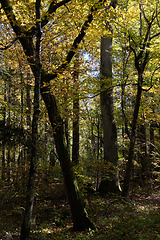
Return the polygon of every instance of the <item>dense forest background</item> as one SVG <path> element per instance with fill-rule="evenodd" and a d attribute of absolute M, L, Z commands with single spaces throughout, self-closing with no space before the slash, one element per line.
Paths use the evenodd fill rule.
<path fill-rule="evenodd" d="M 160 84 L 160 8 L 158 0 L 123 1 L 67 0 L 56 1 L 36 0 L 1 0 L 0 13 L 0 140 L 0 239 L 127 239 L 160 239 L 160 216 L 159 212 L 160 200 Z"/>

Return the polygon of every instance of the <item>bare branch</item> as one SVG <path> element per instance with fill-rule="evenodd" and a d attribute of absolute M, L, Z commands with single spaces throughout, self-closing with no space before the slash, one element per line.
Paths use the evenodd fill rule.
<path fill-rule="evenodd" d="M 139 5 L 139 8 L 141 12 L 142 13 L 144 18 L 147 23 L 149 23 L 149 21 L 146 16 L 145 13 L 143 6 L 143 4 L 141 2 Z"/>
<path fill-rule="evenodd" d="M 160 23 L 158 17 L 158 16 L 160 13 L 159 11 L 158 13 L 158 10 L 159 0 L 156 5 L 156 18 L 158 26 L 160 27 Z"/>
<path fill-rule="evenodd" d="M 142 88 L 143 91 L 148 92 L 153 86 L 153 79 L 156 71 L 160 69 L 160 65 L 159 67 L 156 67 L 152 73 L 151 80 L 151 85 L 148 89 L 144 89 Z"/>
<path fill-rule="evenodd" d="M 151 40 L 156 37 L 160 35 L 160 32 L 158 32 L 158 33 L 150 37 L 150 41 Z"/>
<path fill-rule="evenodd" d="M 146 92 L 150 91 L 150 89 L 154 86 L 152 85 L 147 89 L 142 88 L 142 91 Z"/>

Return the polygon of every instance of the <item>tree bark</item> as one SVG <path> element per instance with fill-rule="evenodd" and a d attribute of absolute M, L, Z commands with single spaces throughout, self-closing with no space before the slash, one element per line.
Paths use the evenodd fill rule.
<path fill-rule="evenodd" d="M 9 80 L 8 87 L 8 94 L 7 94 L 8 99 L 7 103 L 8 101 L 8 110 L 7 125 L 9 130 L 9 134 L 10 134 L 11 124 L 11 108 L 10 110 L 11 104 L 11 75 L 8 80 Z M 10 141 L 8 141 L 8 145 L 7 158 L 7 181 L 10 182 L 11 178 L 11 145 Z M 11 69 L 9 69 L 9 74 L 11 74 Z"/>
<path fill-rule="evenodd" d="M 141 72 L 138 77 L 138 80 L 137 91 L 135 105 L 133 115 L 131 128 L 130 141 L 128 157 L 128 161 L 126 167 L 126 174 L 125 174 L 123 187 L 122 194 L 123 197 L 127 197 L 129 196 L 129 192 L 131 179 L 132 168 L 133 166 L 132 162 L 134 155 L 134 151 L 136 135 L 136 131 L 138 116 L 140 105 L 142 92 L 142 88 L 143 78 Z"/>
<path fill-rule="evenodd" d="M 104 158 L 105 162 L 111 169 L 110 168 L 110 173 L 108 177 L 108 181 L 107 179 L 103 179 L 99 187 L 99 191 L 103 193 L 112 192 L 119 192 L 120 190 L 118 174 L 118 156 L 117 137 L 117 133 L 116 126 L 114 118 L 113 95 L 112 76 L 112 38 L 107 37 L 103 37 L 101 40 L 101 93 L 100 97 L 101 101 L 101 106 L 102 122 L 104 141 Z"/>
<path fill-rule="evenodd" d="M 73 123 L 73 135 L 72 152 L 72 161 L 76 166 L 79 162 L 79 92 L 78 75 L 78 68 L 79 62 L 78 64 L 79 58 L 78 59 L 79 54 L 78 54 L 77 53 L 75 61 L 74 66 L 75 67 L 73 75 L 74 85 L 73 105 L 73 112 L 74 116 Z"/>
<path fill-rule="evenodd" d="M 54 137 L 55 141 L 56 149 L 62 170 L 69 201 L 73 220 L 73 229 L 77 231 L 79 231 L 87 229 L 95 229 L 93 223 L 88 219 L 84 204 L 82 200 L 78 186 L 75 177 L 70 159 L 70 158 L 67 147 L 65 146 L 65 142 L 63 128 L 63 121 L 59 113 L 54 95 L 51 94 L 49 84 L 43 84 L 45 85 L 41 87 L 41 94 L 46 106 L 48 113 L 51 125 L 52 125 Z M 42 82 L 44 82 L 43 79 Z"/>
<path fill-rule="evenodd" d="M 141 163 L 140 175 L 139 177 L 140 183 L 142 186 L 146 185 L 147 181 L 148 180 L 150 175 L 149 166 L 149 157 L 147 153 L 147 147 L 146 130 L 146 126 L 145 121 L 138 126 L 137 134 L 138 152 L 138 158 L 140 165 Z"/>
<path fill-rule="evenodd" d="M 32 148 L 30 164 L 29 180 L 28 184 L 27 195 L 26 204 L 23 222 L 22 224 L 20 240 L 27 240 L 29 239 L 30 231 L 30 227 L 33 208 L 34 194 L 36 175 L 36 169 L 38 157 L 38 129 L 39 109 L 40 88 L 41 76 L 41 61 L 40 57 L 41 39 L 41 22 L 38 20 L 41 19 L 40 11 L 41 7 L 41 0 L 36 0 L 36 24 L 37 28 L 36 45 L 35 67 L 36 71 L 35 72 L 35 77 L 34 98 L 34 110 L 32 124 Z"/>
<path fill-rule="evenodd" d="M 112 77 L 112 36 L 104 36 L 101 40 L 101 52 L 100 75 L 100 79 L 101 89 L 100 100 L 101 108 L 102 122 L 104 142 L 104 160 L 106 165 L 110 168 L 108 172 L 108 176 L 103 178 L 99 187 L 99 191 L 102 193 L 115 192 L 119 192 L 120 188 L 118 172 L 118 158 L 117 135 L 117 131 L 115 122 L 114 117 L 113 94 Z M 106 13 L 110 7 L 116 8 L 117 2 L 116 0 L 111 0 L 109 5 L 106 9 Z M 112 33 L 112 28 L 108 22 L 106 24 L 106 29 L 109 29 Z"/>
<path fill-rule="evenodd" d="M 4 134 L 2 136 L 2 180 L 5 180 L 6 176 L 6 138 L 5 140 L 6 136 L 6 134 L 4 129 Z M 6 125 L 6 107 L 4 107 L 3 110 L 3 116 L 2 129 L 4 128 L 5 130 Z M 7 99 L 7 95 L 6 97 L 7 91 L 6 82 L 3 84 L 5 84 L 4 91 L 4 100 L 6 103 Z M 5 79 L 4 80 L 5 82 Z"/>

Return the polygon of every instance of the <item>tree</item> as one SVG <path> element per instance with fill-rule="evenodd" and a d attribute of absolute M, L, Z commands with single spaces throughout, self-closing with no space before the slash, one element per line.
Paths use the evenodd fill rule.
<path fill-rule="evenodd" d="M 150 14 L 146 15 L 148 10 L 149 9 L 145 10 L 146 6 L 141 3 L 140 2 L 138 6 L 139 6 L 139 11 L 142 15 L 140 15 L 139 28 L 139 32 L 134 33 L 129 30 L 128 32 L 129 40 L 129 47 L 130 51 L 132 51 L 134 55 L 134 62 L 135 68 L 137 72 L 137 84 L 136 95 L 134 105 L 134 109 L 132 117 L 130 137 L 130 140 L 128 156 L 128 160 L 126 168 L 126 173 L 125 175 L 123 188 L 122 192 L 122 196 L 123 196 L 128 198 L 130 185 L 132 168 L 133 166 L 132 162 L 134 155 L 134 150 L 136 137 L 136 133 L 138 117 L 141 101 L 143 91 L 150 91 L 150 86 L 147 90 L 142 87 L 145 85 L 145 81 L 144 76 L 150 60 L 151 51 L 151 47 L 153 43 L 153 39 L 157 38 L 160 34 L 160 32 L 158 32 L 154 33 L 155 26 L 157 25 L 157 18 L 159 14 L 156 4 L 152 5 L 152 10 Z M 147 4 L 151 7 L 151 3 Z M 143 20 L 142 22 L 142 17 L 143 15 Z M 142 36 L 142 32 L 143 30 L 143 34 Z M 152 83 L 151 86 L 152 88 Z"/>
<path fill-rule="evenodd" d="M 112 32 L 111 27 L 109 23 L 106 24 L 106 29 L 110 31 L 107 37 L 106 36 L 102 37 L 101 42 L 101 69 L 100 73 L 101 83 L 101 95 L 100 93 L 101 101 L 101 107 L 102 121 L 104 141 L 104 160 L 107 164 L 107 166 L 110 170 L 109 176 L 105 177 L 102 180 L 98 191 L 105 193 L 110 192 L 118 192 L 120 189 L 118 175 L 118 158 L 117 135 L 117 131 L 114 117 L 113 96 L 112 72 L 112 35 L 111 37 Z M 110 7 L 116 8 L 117 1 L 111 1 L 109 7 L 105 10 L 108 11 Z"/>
<path fill-rule="evenodd" d="M 67 55 L 65 59 L 53 73 L 48 73 L 42 66 L 41 75 L 41 94 L 47 109 L 51 125 L 52 125 L 56 148 L 58 156 L 61 166 L 63 172 L 64 180 L 71 208 L 72 216 L 75 230 L 94 229 L 94 225 L 92 223 L 88 218 L 80 194 L 75 178 L 70 159 L 68 151 L 65 145 L 63 129 L 63 121 L 58 110 L 57 103 L 55 97 L 51 91 L 50 81 L 57 78 L 58 74 L 60 74 L 65 70 L 66 70 L 74 55 L 80 43 L 84 37 L 89 26 L 93 19 L 93 15 L 101 6 L 104 1 L 100 0 L 94 3 L 89 12 L 89 13 L 81 27 L 78 34 L 75 38 Z M 35 25 L 27 30 L 22 26 L 14 13 L 13 6 L 9 0 L 1 0 L 1 4 L 4 11 L 15 33 L 23 48 L 25 54 L 27 58 L 29 64 L 35 77 L 36 77 L 36 73 L 35 50 L 33 40 L 35 35 L 37 31 Z M 56 10 L 62 6 L 72 1 L 69 0 L 64 0 L 57 3 L 56 4 L 53 0 L 50 4 L 48 10 L 42 17 L 41 24 L 42 28 L 49 22 L 50 16 L 55 14 Z"/>
<path fill-rule="evenodd" d="M 38 158 L 38 131 L 39 109 L 40 90 L 41 74 L 41 20 L 41 0 L 36 0 L 36 44 L 35 55 L 36 53 L 35 60 L 35 76 L 34 97 L 34 110 L 32 124 L 32 149 L 31 153 L 30 166 L 29 179 L 27 193 L 26 205 L 25 210 L 24 217 L 21 230 L 21 234 L 20 239 L 23 240 L 29 240 L 30 228 L 32 214 L 34 197 L 34 193 L 36 177 L 36 169 Z"/>

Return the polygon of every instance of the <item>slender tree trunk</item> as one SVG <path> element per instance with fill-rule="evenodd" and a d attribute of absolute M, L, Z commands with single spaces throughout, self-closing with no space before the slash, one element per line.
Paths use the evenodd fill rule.
<path fill-rule="evenodd" d="M 26 100 L 27 108 L 26 112 L 27 116 L 27 122 L 26 120 L 27 124 L 27 129 L 29 129 L 30 131 L 31 125 L 31 73 L 29 73 L 27 74 L 27 78 L 26 93 Z"/>
<path fill-rule="evenodd" d="M 134 110 L 132 121 L 131 129 L 130 140 L 129 150 L 128 157 L 128 161 L 126 167 L 126 173 L 124 179 L 124 183 L 122 192 L 122 196 L 124 197 L 128 197 L 129 193 L 129 191 L 131 179 L 132 168 L 133 166 L 132 162 L 134 155 L 135 140 L 136 136 L 136 128 L 137 124 L 138 116 L 140 105 L 142 92 L 142 88 L 143 78 L 141 74 L 139 74 L 138 78 L 138 82 L 136 98 Z"/>
<path fill-rule="evenodd" d="M 31 136 L 32 126 L 31 111 L 32 107 L 31 106 L 31 73 L 30 71 L 27 75 L 27 79 L 26 92 L 26 102 L 27 108 L 26 112 L 27 116 L 26 117 L 27 133 L 26 142 L 27 148 L 26 153 L 27 155 L 26 160 L 27 158 L 27 163 L 29 163 L 31 158 Z"/>
<path fill-rule="evenodd" d="M 77 54 L 75 61 L 75 65 L 74 63 L 75 69 L 73 75 L 74 84 L 74 88 L 73 111 L 74 116 L 73 123 L 73 135 L 72 152 L 72 161 L 76 166 L 79 162 L 79 92 L 78 75 L 78 68 L 79 62 L 78 64 L 79 59 Z"/>
<path fill-rule="evenodd" d="M 5 139 L 3 136 L 2 145 L 2 176 L 1 174 L 2 180 L 5 180 L 6 176 L 6 144 Z"/>
<path fill-rule="evenodd" d="M 38 20 L 41 19 L 40 11 L 41 5 L 41 0 L 36 0 L 36 19 L 37 35 L 36 46 L 35 67 L 36 71 L 35 73 L 35 77 L 34 98 L 34 110 L 32 124 L 32 148 L 30 166 L 28 189 L 27 195 L 25 212 L 21 230 L 21 234 L 20 239 L 23 240 L 28 240 L 29 238 L 30 230 L 30 226 L 32 214 L 34 197 L 34 193 L 36 174 L 36 168 L 38 157 L 38 129 L 39 109 L 40 88 L 41 74 L 41 61 L 40 57 L 41 33 L 41 22 Z"/>
<path fill-rule="evenodd" d="M 150 124 L 150 144 L 151 142 L 150 146 L 149 151 L 150 149 L 150 158 L 153 159 L 154 145 L 154 124 L 152 121 Z"/>
<path fill-rule="evenodd" d="M 3 110 L 3 123 L 2 127 L 4 131 L 2 143 L 2 179 L 5 180 L 6 170 L 6 135 L 5 131 L 6 123 L 6 107 L 4 107 Z M 6 97 L 7 91 L 6 87 L 6 83 L 5 81 L 4 94 L 4 100 L 6 103 L 7 99 L 7 95 Z"/>
<path fill-rule="evenodd" d="M 140 178 L 140 183 L 142 186 L 146 184 L 147 182 L 147 180 L 150 174 L 149 168 L 149 164 L 147 151 L 147 147 L 146 132 L 146 127 L 145 122 L 143 123 L 141 123 L 138 128 L 137 135 L 138 149 L 138 155 L 139 161 L 141 165 Z"/>
<path fill-rule="evenodd" d="M 11 102 L 11 77 L 9 77 L 8 92 L 8 113 L 7 122 L 7 126 L 10 132 L 11 124 L 11 112 L 10 108 Z M 8 183 L 10 181 L 11 173 L 11 146 L 10 141 L 8 141 L 8 145 L 7 158 L 7 179 Z M 11 70 L 9 70 L 9 75 L 11 72 Z M 10 134 L 9 132 L 8 134 Z"/>

